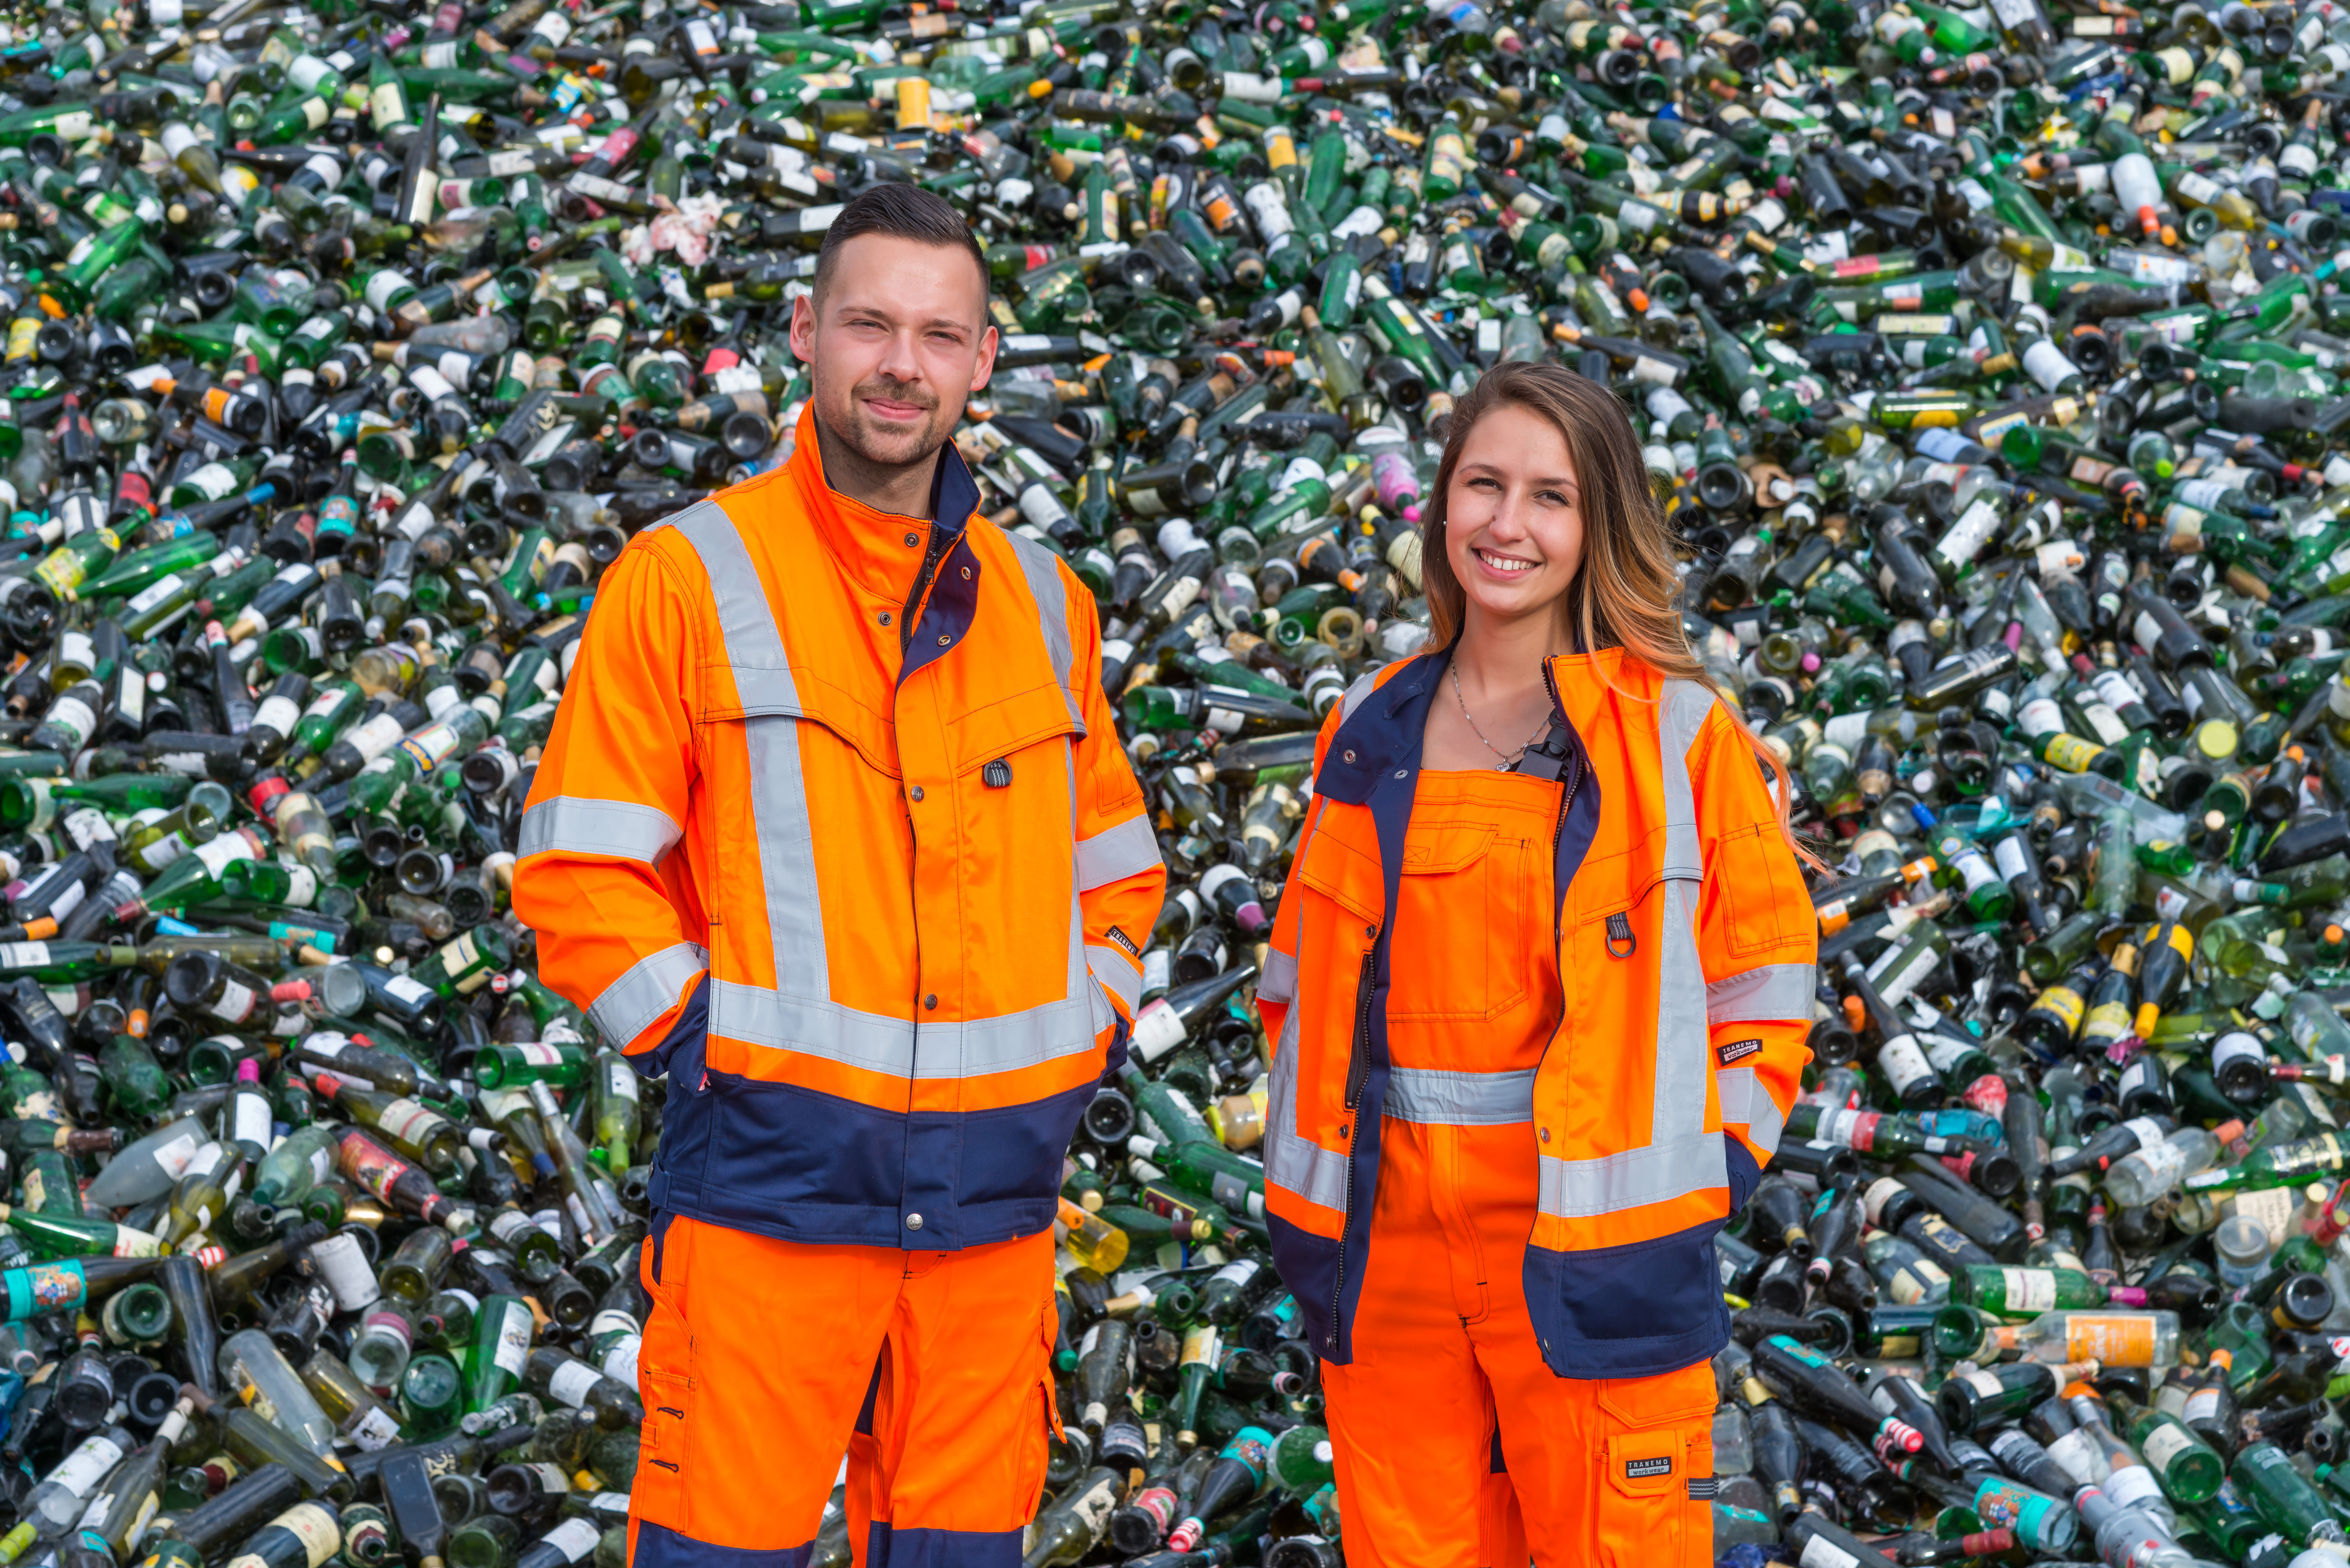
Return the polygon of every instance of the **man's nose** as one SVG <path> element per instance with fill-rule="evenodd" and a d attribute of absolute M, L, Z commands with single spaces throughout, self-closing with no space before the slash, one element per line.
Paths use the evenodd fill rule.
<path fill-rule="evenodd" d="M 913 333 L 909 331 L 891 334 L 886 343 L 882 358 L 876 369 L 880 374 L 901 383 L 918 382 L 923 378 L 921 361 L 916 351 Z"/>

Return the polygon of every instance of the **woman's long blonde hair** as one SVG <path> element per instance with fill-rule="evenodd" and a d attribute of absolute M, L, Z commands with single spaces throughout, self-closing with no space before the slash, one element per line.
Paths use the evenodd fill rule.
<path fill-rule="evenodd" d="M 1557 363 L 1512 362 L 1495 365 L 1456 406 L 1431 495 L 1422 513 L 1422 576 L 1434 646 L 1451 647 L 1465 622 L 1466 595 L 1451 565 L 1443 531 L 1450 487 L 1470 432 L 1484 415 L 1502 406 L 1518 406 L 1541 416 L 1558 429 L 1573 463 L 1584 534 L 1582 565 L 1565 592 L 1568 612 L 1585 649 L 1618 646 L 1663 677 L 1716 685 L 1711 674 L 1690 650 L 1674 604 L 1680 588 L 1669 531 L 1648 483 L 1645 461 L 1624 405 L 1607 388 Z M 1779 825 L 1789 846 L 1808 866 L 1825 871 L 1825 864 L 1797 837 L 1789 817 L 1794 788 L 1784 763 L 1746 727 L 1733 702 L 1723 705 L 1773 777 Z"/>

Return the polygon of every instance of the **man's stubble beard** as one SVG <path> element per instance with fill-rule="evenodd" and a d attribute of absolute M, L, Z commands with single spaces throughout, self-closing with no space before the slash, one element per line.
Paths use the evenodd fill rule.
<path fill-rule="evenodd" d="M 941 417 L 940 400 L 932 395 L 903 389 L 899 384 L 882 379 L 859 383 L 849 390 L 846 422 L 836 425 L 830 432 L 861 462 L 880 469 L 907 469 L 930 461 L 951 435 Z M 868 424 L 862 400 L 868 395 L 922 406 L 928 415 L 921 429 L 909 437 L 891 432 L 885 435 Z"/>

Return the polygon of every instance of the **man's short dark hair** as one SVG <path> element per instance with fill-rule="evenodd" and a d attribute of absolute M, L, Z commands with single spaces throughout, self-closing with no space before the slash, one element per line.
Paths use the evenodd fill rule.
<path fill-rule="evenodd" d="M 969 254 L 977 267 L 985 296 L 991 280 L 983 249 L 959 212 L 940 195 L 911 183 L 886 182 L 873 186 L 851 199 L 827 229 L 819 252 L 813 289 L 819 301 L 827 289 L 842 247 L 850 240 L 865 234 L 883 234 L 932 245 L 959 247 Z"/>

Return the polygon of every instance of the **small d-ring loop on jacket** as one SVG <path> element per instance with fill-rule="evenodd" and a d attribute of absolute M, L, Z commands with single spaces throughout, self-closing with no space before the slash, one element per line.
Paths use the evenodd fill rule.
<path fill-rule="evenodd" d="M 1629 958 L 1637 950 L 1637 936 L 1631 929 L 1627 912 L 1617 912 L 1607 917 L 1606 923 L 1606 943 L 1610 955 L 1619 959 Z"/>

